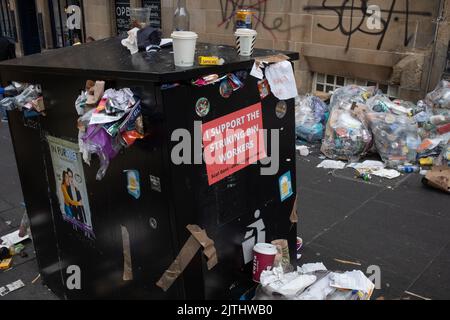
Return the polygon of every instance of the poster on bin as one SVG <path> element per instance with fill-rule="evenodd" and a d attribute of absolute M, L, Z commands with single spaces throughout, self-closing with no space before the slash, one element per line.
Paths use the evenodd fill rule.
<path fill-rule="evenodd" d="M 85 177 L 83 167 L 83 160 L 77 144 L 49 136 L 46 137 L 49 144 L 50 151 L 55 178 L 56 186 L 56 190 L 60 211 L 64 221 L 71 224 L 74 230 L 83 234 L 87 237 L 92 239 L 95 238 L 93 230 L 91 215 Z"/>
<path fill-rule="evenodd" d="M 263 118 L 261 102 L 202 125 L 202 129 L 204 152 L 204 158 L 206 165 L 209 185 L 211 186 L 217 183 L 239 171 L 267 157 L 264 140 Z"/>

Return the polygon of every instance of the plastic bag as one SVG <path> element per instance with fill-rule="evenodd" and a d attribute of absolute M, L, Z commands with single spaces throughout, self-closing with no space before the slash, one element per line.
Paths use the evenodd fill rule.
<path fill-rule="evenodd" d="M 364 104 L 366 100 L 377 94 L 378 90 L 374 87 L 365 87 L 354 85 L 350 85 L 337 89 L 331 97 L 330 107 L 330 111 L 337 107 L 347 107 L 351 106 L 353 102 L 361 104 Z"/>
<path fill-rule="evenodd" d="M 0 102 L 0 119 L 7 119 L 7 111 L 10 111 L 15 109 L 15 99 L 10 97 L 9 97 L 2 99 Z"/>
<path fill-rule="evenodd" d="M 416 162 L 417 154 L 417 150 L 421 142 L 418 132 L 418 125 L 413 119 L 405 116 L 396 115 L 388 113 L 369 113 L 367 117 L 372 131 L 375 143 L 376 149 L 387 166 L 396 169 L 401 165 Z"/>
<path fill-rule="evenodd" d="M 323 140 L 325 124 L 329 115 L 329 110 L 327 105 L 319 98 L 314 96 L 309 95 L 296 98 L 296 107 L 295 111 L 296 123 L 296 133 L 298 137 L 309 142 L 315 142 Z"/>
<path fill-rule="evenodd" d="M 381 113 L 392 113 L 398 115 L 412 115 L 415 105 L 406 101 L 400 100 L 391 101 L 387 96 L 383 95 L 376 95 L 371 98 L 367 100 L 365 104 L 366 104 L 369 109 L 374 112 Z"/>
<path fill-rule="evenodd" d="M 372 136 L 365 118 L 366 108 L 355 104 L 349 106 L 345 105 L 332 110 L 327 126 L 325 136 L 321 150 L 324 155 L 331 159 L 345 160 L 353 162 L 356 162 L 369 151 L 372 145 Z"/>
<path fill-rule="evenodd" d="M 450 82 L 443 80 L 438 84 L 438 85 L 435 90 L 429 93 L 426 97 L 425 102 L 430 106 L 434 108 L 441 109 L 450 109 Z"/>
<path fill-rule="evenodd" d="M 95 154 L 99 157 L 100 163 L 100 167 L 96 177 L 99 181 L 103 179 L 109 166 L 111 160 L 115 158 L 118 154 L 122 146 L 114 140 L 110 136 L 101 125 L 96 126 L 94 125 L 88 127 L 85 134 L 82 138 L 83 144 L 83 153 L 86 152 L 90 155 L 91 154 Z"/>
<path fill-rule="evenodd" d="M 31 102 L 36 99 L 39 98 L 42 92 L 40 86 L 36 85 L 29 85 L 22 93 L 15 97 L 15 106 L 20 110 L 25 107 L 26 104 Z"/>

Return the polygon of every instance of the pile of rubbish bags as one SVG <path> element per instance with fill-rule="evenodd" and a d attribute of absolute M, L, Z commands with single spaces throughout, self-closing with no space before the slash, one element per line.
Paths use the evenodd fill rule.
<path fill-rule="evenodd" d="M 296 131 L 298 138 L 310 142 L 322 141 L 321 151 L 328 159 L 347 161 L 351 163 L 356 162 L 369 153 L 379 153 L 386 167 L 404 172 L 418 172 L 422 169 L 430 169 L 434 166 L 448 167 L 450 162 L 450 82 L 442 81 L 437 88 L 416 104 L 408 101 L 398 100 L 392 100 L 374 87 L 362 87 L 354 85 L 339 88 L 333 94 L 328 107 L 316 97 L 312 96 L 299 97 L 297 101 L 296 116 Z"/>
<path fill-rule="evenodd" d="M 285 272 L 282 267 L 278 267 L 265 271 L 261 275 L 261 284 L 257 289 L 254 300 L 357 300 L 370 300 L 376 286 L 360 271 L 345 272 L 345 273 L 328 271 L 322 263 L 304 264 L 293 272 Z"/>
<path fill-rule="evenodd" d="M 303 97 L 297 97 L 295 103 L 296 131 L 296 135 L 300 138 L 309 142 L 317 142 L 323 139 L 325 128 L 329 115 L 329 107 L 320 99 L 312 95 L 308 95 Z"/>
<path fill-rule="evenodd" d="M 39 85 L 25 84 L 27 83 L 12 82 L 10 85 L 4 88 L 0 88 L 0 95 L 1 99 L 0 104 L 0 116 L 1 120 L 7 120 L 7 111 L 18 110 L 23 111 L 25 117 L 28 118 L 41 115 L 45 115 L 45 107 L 42 95 L 42 90 Z"/>
<path fill-rule="evenodd" d="M 144 138 L 144 126 L 140 101 L 129 88 L 105 90 L 105 82 L 101 81 L 93 81 L 89 80 L 86 84 L 86 89 L 80 95 L 75 103 L 75 107 L 80 117 L 78 121 L 79 135 L 79 147 L 85 162 L 90 166 L 91 155 L 95 154 L 99 157 L 100 163 L 100 168 L 97 174 L 97 180 L 103 180 L 111 160 L 115 158 L 121 150 L 129 147 L 134 144 L 136 140 Z"/>

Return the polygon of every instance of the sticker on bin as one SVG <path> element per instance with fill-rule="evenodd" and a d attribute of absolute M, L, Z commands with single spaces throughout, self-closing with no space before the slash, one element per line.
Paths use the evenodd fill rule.
<path fill-rule="evenodd" d="M 205 124 L 202 126 L 202 130 L 204 150 L 204 157 L 207 169 L 208 181 L 210 186 L 243 169 L 254 163 L 267 157 L 264 141 L 263 122 L 262 108 L 261 102 Z"/>
<path fill-rule="evenodd" d="M 140 175 L 138 171 L 136 170 L 128 170 L 123 172 L 126 173 L 128 182 L 127 187 L 128 193 L 136 199 L 139 199 L 141 195 L 140 180 Z"/>
<path fill-rule="evenodd" d="M 279 183 L 281 202 L 283 202 L 289 198 L 293 195 L 293 189 L 292 184 L 291 173 L 290 171 L 280 177 L 279 182 Z"/>

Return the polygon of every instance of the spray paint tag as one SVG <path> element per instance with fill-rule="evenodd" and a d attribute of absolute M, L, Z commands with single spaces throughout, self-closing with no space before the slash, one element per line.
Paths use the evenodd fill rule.
<path fill-rule="evenodd" d="M 127 175 L 128 183 L 127 187 L 128 191 L 128 193 L 136 199 L 139 199 L 141 195 L 140 180 L 140 176 L 138 171 L 136 170 L 126 170 L 128 171 L 124 171 Z"/>
<path fill-rule="evenodd" d="M 293 195 L 293 189 L 292 184 L 291 173 L 290 171 L 280 177 L 279 181 L 279 185 L 281 202 L 283 202 L 289 198 Z"/>

